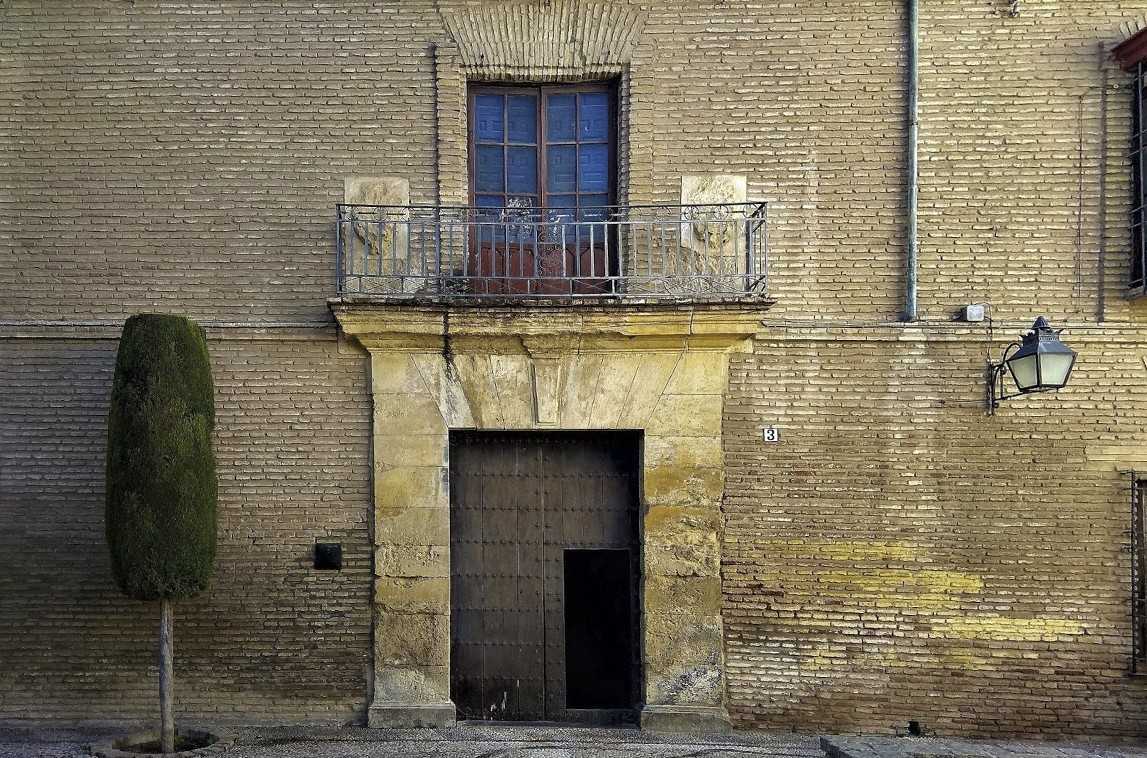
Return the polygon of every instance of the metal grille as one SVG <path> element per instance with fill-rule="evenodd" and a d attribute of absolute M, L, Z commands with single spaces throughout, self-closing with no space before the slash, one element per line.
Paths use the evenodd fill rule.
<path fill-rule="evenodd" d="M 622 298 L 690 298 L 763 296 L 767 287 L 767 204 L 608 206 L 570 209 L 523 206 L 498 207 L 337 205 L 337 287 L 339 295 L 365 295 L 382 299 L 469 299 L 613 297 Z"/>
<path fill-rule="evenodd" d="M 1131 575 L 1132 597 L 1132 671 L 1137 673 L 1147 671 L 1147 545 L 1144 540 L 1147 536 L 1144 508 L 1144 499 L 1147 483 L 1132 472 L 1130 476 L 1131 522 Z"/>
<path fill-rule="evenodd" d="M 1147 290 L 1147 109 L 1147 63 L 1141 62 L 1136 66 L 1136 81 L 1132 89 L 1133 100 L 1131 153 L 1132 181 L 1131 248 L 1132 252 L 1129 285 L 1132 294 L 1144 294 Z"/>
<path fill-rule="evenodd" d="M 632 705 L 638 698 L 637 607 L 637 436 L 624 433 L 527 433 L 457 432 L 451 434 L 451 695 L 463 720 L 553 720 L 610 723 L 633 719 L 632 708 L 574 709 L 567 705 L 564 577 L 565 551 L 572 548 L 626 551 L 631 565 L 629 650 L 620 657 L 630 663 L 625 673 Z"/>

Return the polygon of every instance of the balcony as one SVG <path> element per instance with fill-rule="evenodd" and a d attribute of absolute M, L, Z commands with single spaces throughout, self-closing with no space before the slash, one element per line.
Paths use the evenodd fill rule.
<path fill-rule="evenodd" d="M 555 300 L 677 301 L 681 302 L 765 300 L 768 281 L 767 204 L 761 203 L 701 205 L 637 205 L 566 209 L 525 207 L 399 206 L 337 205 L 337 289 L 339 298 L 405 302 Z"/>

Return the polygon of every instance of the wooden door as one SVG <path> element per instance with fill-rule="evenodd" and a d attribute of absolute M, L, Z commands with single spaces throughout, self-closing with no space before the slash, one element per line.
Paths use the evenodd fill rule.
<path fill-rule="evenodd" d="M 462 432 L 451 436 L 451 588 L 452 594 L 451 695 L 462 719 L 616 723 L 633 720 L 639 690 L 638 621 L 637 456 L 639 436 L 626 433 L 516 433 Z"/>

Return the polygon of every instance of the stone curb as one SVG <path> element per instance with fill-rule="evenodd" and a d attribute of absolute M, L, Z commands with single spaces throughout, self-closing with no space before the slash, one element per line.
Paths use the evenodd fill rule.
<path fill-rule="evenodd" d="M 215 727 L 204 727 L 204 728 L 180 730 L 181 734 L 209 734 L 217 738 L 215 742 L 205 747 L 195 749 L 155 755 L 161 755 L 165 758 L 198 758 L 202 756 L 218 755 L 225 752 L 235 743 L 235 734 L 228 730 Z M 96 758 L 144 758 L 147 754 L 120 749 L 118 746 L 127 743 L 139 743 L 158 739 L 158 732 L 153 730 L 133 733 L 123 737 L 113 738 L 89 746 L 89 753 Z"/>

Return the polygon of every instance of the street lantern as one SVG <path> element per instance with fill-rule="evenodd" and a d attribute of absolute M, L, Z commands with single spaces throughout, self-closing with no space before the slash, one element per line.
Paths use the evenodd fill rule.
<path fill-rule="evenodd" d="M 989 363 L 988 393 L 989 415 L 993 415 L 1000 402 L 1020 395 L 1059 390 L 1066 385 L 1075 362 L 1077 354 L 1059 340 L 1059 332 L 1051 328 L 1046 318 L 1041 316 L 1034 322 L 1032 331 L 1022 336 L 1022 342 L 1008 345 L 999 364 Z M 1005 393 L 1004 380 L 1005 366 L 1019 392 L 1011 394 Z"/>

